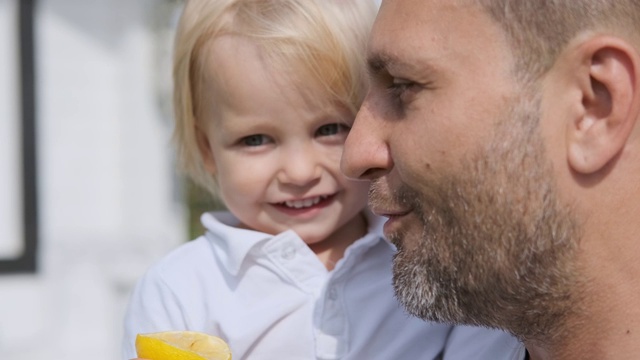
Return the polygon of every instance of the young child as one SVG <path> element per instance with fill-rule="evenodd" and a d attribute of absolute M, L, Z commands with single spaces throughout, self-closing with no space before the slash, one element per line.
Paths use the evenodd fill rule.
<path fill-rule="evenodd" d="M 381 237 L 381 221 L 366 211 L 368 183 L 347 180 L 338 169 L 343 143 L 367 88 L 363 50 L 377 7 L 372 0 L 188 0 L 177 28 L 174 70 L 176 123 L 175 135 L 182 163 L 191 177 L 222 200 L 230 212 L 206 213 L 201 217 L 207 233 L 173 251 L 149 270 L 134 290 L 125 320 L 124 359 L 135 358 L 135 334 L 185 329 L 217 335 L 229 343 L 234 359 L 435 359 L 442 352 L 451 328 L 408 317 L 396 302 L 391 284 L 391 265 L 394 247 Z"/>
<path fill-rule="evenodd" d="M 177 330 L 193 330 L 212 334 L 227 340 L 235 359 L 431 359 L 441 352 L 450 327 L 428 324 L 405 315 L 394 299 L 391 278 L 392 246 L 381 237 L 381 221 L 366 212 L 368 183 L 347 180 L 338 169 L 343 143 L 367 87 L 363 59 L 367 36 L 377 8 L 371 0 L 188 0 L 183 11 L 176 34 L 174 63 L 176 134 L 180 158 L 193 179 L 219 196 L 231 213 L 207 213 L 201 217 L 207 233 L 175 250 L 150 269 L 134 290 L 125 321 L 124 358 L 135 358 L 134 340 L 137 333 Z"/>

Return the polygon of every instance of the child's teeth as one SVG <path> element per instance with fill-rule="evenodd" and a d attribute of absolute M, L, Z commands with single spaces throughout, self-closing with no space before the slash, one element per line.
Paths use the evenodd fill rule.
<path fill-rule="evenodd" d="M 321 197 L 317 197 L 315 198 L 302 200 L 288 201 L 285 202 L 286 206 L 298 209 L 312 206 L 317 204 L 321 201 Z"/>

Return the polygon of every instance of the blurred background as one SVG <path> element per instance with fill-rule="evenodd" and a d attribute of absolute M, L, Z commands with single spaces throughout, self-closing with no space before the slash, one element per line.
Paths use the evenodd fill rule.
<path fill-rule="evenodd" d="M 176 173 L 171 143 L 170 62 L 173 31 L 182 1 L 176 0 L 0 0 L 0 360 L 120 359 L 121 323 L 128 296 L 135 282 L 151 264 L 171 249 L 191 238 L 201 208 L 206 208 L 207 196 L 191 190 Z"/>

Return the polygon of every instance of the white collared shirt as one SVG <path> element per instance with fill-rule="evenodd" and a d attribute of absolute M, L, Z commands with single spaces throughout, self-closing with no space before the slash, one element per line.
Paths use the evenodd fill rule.
<path fill-rule="evenodd" d="M 307 245 L 291 230 L 275 236 L 225 225 L 238 223 L 229 213 L 208 213 L 201 218 L 208 231 L 205 235 L 178 248 L 152 267 L 138 284 L 132 296 L 125 322 L 124 359 L 135 358 L 134 340 L 137 333 L 177 330 L 201 331 L 221 337 L 230 345 L 234 359 L 356 359 L 361 360 L 432 359 L 442 351 L 451 327 L 446 325 L 430 324 L 406 315 L 395 300 L 391 283 L 391 266 L 394 247 L 380 236 L 381 220 L 369 215 L 369 233 L 351 245 L 332 271 L 328 271 Z"/>
<path fill-rule="evenodd" d="M 483 359 L 488 360 L 524 360 L 526 352 L 524 345 L 505 332 L 478 327 L 466 326 L 456 326 L 452 331 L 447 342 L 443 360 Z"/>
<path fill-rule="evenodd" d="M 430 323 L 408 316 L 397 302 L 393 294 L 391 265 L 394 247 L 380 236 L 382 220 L 368 214 L 369 227 L 367 235 L 350 246 L 332 271 L 328 271 L 306 244 L 291 230 L 274 236 L 254 231 L 236 228 L 237 220 L 230 213 L 209 213 L 203 215 L 202 222 L 207 231 L 204 236 L 180 246 L 152 267 L 136 286 L 125 318 L 124 359 L 135 358 L 134 340 L 137 333 L 177 330 L 201 331 L 221 337 L 230 345 L 234 359 L 284 359 L 347 359 L 358 360 L 433 359 L 441 353 L 447 342 L 453 346 L 446 360 L 469 359 L 455 355 L 473 353 L 499 341 L 515 341 L 504 334 L 480 328 L 473 337 L 473 348 L 467 345 L 469 332 L 460 333 L 461 342 L 449 336 L 453 327 Z M 509 359 L 502 349 L 493 347 L 485 359 Z"/>

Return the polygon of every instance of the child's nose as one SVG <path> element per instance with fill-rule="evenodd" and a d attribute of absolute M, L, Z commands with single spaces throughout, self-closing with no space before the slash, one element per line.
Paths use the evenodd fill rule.
<path fill-rule="evenodd" d="M 281 170 L 279 173 L 278 179 L 281 183 L 299 186 L 306 186 L 316 181 L 320 178 L 322 170 L 318 157 L 319 153 L 308 147 L 306 148 L 292 148 L 284 153 L 281 162 Z"/>

